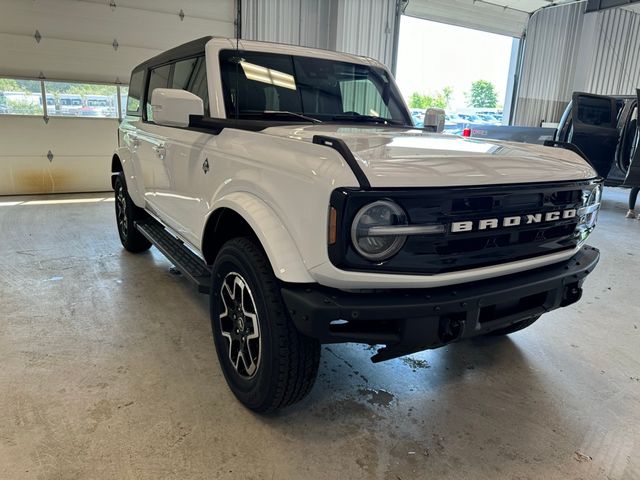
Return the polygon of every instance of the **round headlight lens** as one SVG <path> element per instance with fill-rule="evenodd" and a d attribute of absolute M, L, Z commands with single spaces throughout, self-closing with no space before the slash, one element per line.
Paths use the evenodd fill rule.
<path fill-rule="evenodd" d="M 390 234 L 375 234 L 375 227 L 389 227 L 407 225 L 407 216 L 401 207 L 391 201 L 381 200 L 367 205 L 358 211 L 352 224 L 351 235 L 353 246 L 360 255 L 371 261 L 384 261 L 396 254 L 403 247 L 407 236 Z"/>

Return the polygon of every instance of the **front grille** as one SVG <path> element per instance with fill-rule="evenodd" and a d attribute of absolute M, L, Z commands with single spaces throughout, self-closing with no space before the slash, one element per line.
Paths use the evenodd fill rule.
<path fill-rule="evenodd" d="M 493 229 L 451 233 L 449 226 L 454 222 L 473 221 L 475 226 L 482 219 L 507 217 L 567 210 L 582 207 L 589 193 L 595 186 L 596 182 L 570 182 L 572 183 L 463 188 L 354 191 L 337 190 L 332 197 L 332 204 L 337 210 L 341 227 L 337 244 L 329 247 L 329 255 L 333 264 L 343 269 L 368 271 L 373 269 L 387 272 L 437 274 L 487 266 L 530 258 L 575 248 L 581 237 L 575 232 L 579 218 L 569 218 L 551 222 L 524 224 L 514 227 L 501 227 Z M 409 236 L 403 249 L 390 260 L 375 265 L 361 257 L 351 246 L 348 232 L 356 212 L 366 204 L 383 198 L 392 200 L 402 206 L 408 214 L 410 224 L 443 224 L 447 226 L 447 233 L 435 235 Z"/>

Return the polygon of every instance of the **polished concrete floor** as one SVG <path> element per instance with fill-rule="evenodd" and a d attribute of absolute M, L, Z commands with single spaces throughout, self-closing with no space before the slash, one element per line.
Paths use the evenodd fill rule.
<path fill-rule="evenodd" d="M 576 305 L 547 315 L 529 329 L 506 338 L 475 340 L 375 365 L 368 360 L 372 352 L 359 344 L 323 347 L 320 377 L 310 396 L 300 404 L 271 417 L 255 416 L 238 404 L 225 385 L 212 344 L 206 296 L 200 295 L 184 278 L 170 274 L 170 264 L 156 251 L 135 256 L 123 251 L 116 235 L 112 201 L 108 194 L 0 199 L 0 479 L 401 479 L 640 479 L 640 221 L 624 220 L 625 191 L 608 190 L 598 229 L 590 242 L 602 250 L 602 262 L 587 282 L 583 300 Z"/>

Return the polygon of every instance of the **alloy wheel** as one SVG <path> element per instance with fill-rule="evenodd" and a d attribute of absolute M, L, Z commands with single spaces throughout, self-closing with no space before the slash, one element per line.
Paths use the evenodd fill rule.
<path fill-rule="evenodd" d="M 235 272 L 230 272 L 226 276 L 221 286 L 220 293 L 220 314 L 219 318 L 222 336 L 227 340 L 227 345 L 229 360 L 238 374 L 245 379 L 251 379 L 256 373 L 260 364 L 261 354 L 261 344 L 260 327 L 258 321 L 258 316 L 253 295 L 247 283 L 241 275 Z"/>
<path fill-rule="evenodd" d="M 116 215 L 119 229 L 124 238 L 126 238 L 128 233 L 128 227 L 126 209 L 126 199 L 124 189 L 121 185 L 118 189 L 116 199 Z"/>

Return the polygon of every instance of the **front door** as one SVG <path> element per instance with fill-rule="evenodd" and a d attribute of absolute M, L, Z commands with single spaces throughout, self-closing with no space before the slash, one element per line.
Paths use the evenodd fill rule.
<path fill-rule="evenodd" d="M 577 146 L 586 156 L 593 167 L 602 178 L 606 178 L 614 162 L 620 135 L 617 126 L 617 121 L 618 112 L 616 99 L 606 96 L 575 92 L 572 101 L 572 132 L 568 136 L 567 141 Z"/>

